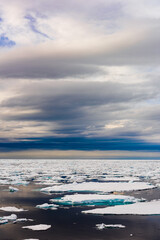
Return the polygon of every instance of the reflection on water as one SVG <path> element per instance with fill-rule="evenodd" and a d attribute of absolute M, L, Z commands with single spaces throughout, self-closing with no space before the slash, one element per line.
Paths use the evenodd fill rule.
<path fill-rule="evenodd" d="M 51 224 L 52 228 L 45 231 L 35 231 L 24 229 L 22 229 L 22 226 L 30 225 L 26 222 L 18 223 L 15 224 L 11 223 L 4 225 L 0 225 L 0 239 L 17 240 L 21 240 L 27 238 L 37 238 L 41 240 L 50 240 L 54 239 L 59 240 L 102 240 L 106 239 L 111 240 L 127 240 L 131 238 L 130 234 L 133 234 L 132 239 L 137 240 L 159 240 L 160 234 L 160 229 L 159 224 L 160 220 L 160 216 L 95 216 L 85 215 L 80 212 L 90 208 L 82 207 L 60 208 L 54 211 L 50 210 L 45 210 L 34 208 L 38 204 L 42 204 L 49 201 L 50 198 L 56 197 L 56 195 L 46 195 L 37 191 L 31 191 L 36 187 L 30 184 L 27 186 L 23 186 L 19 187 L 20 191 L 13 193 L 5 191 L 1 191 L 7 187 L 1 187 L 0 196 L 0 206 L 14 206 L 24 208 L 30 211 L 17 213 L 18 218 L 25 218 L 29 219 L 31 218 L 35 220 L 32 224 Z M 95 225 L 99 223 L 112 224 L 122 224 L 127 227 L 124 229 L 106 229 L 101 231 L 97 229 Z M 0 216 L 8 215 L 11 213 L 6 213 L 1 211 Z"/>

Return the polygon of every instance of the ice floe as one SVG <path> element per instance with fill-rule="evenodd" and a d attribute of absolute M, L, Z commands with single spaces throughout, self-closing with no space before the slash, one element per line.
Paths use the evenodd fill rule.
<path fill-rule="evenodd" d="M 9 191 L 11 192 L 15 192 L 19 191 L 19 189 L 11 186 L 9 186 Z"/>
<path fill-rule="evenodd" d="M 128 205 L 121 205 L 112 207 L 98 208 L 90 210 L 84 211 L 83 212 L 83 213 L 88 214 L 115 214 L 122 215 L 120 214 L 127 215 L 160 215 L 160 200 L 152 200 L 154 201 L 146 202 L 140 202 Z"/>
<path fill-rule="evenodd" d="M 15 223 L 24 222 L 31 221 L 29 222 L 35 221 L 33 219 L 21 218 L 17 218 L 14 222 Z"/>
<path fill-rule="evenodd" d="M 43 192 L 49 193 L 60 192 L 101 192 L 106 193 L 118 191 L 118 192 L 125 191 L 142 190 L 155 188 L 155 186 L 145 182 L 112 182 L 108 183 L 94 182 L 86 182 L 82 183 L 64 184 L 61 185 L 43 188 L 40 190 Z"/>
<path fill-rule="evenodd" d="M 59 205 L 77 206 L 92 205 L 107 205 L 111 206 L 112 205 L 127 204 L 134 203 L 140 201 L 144 201 L 144 199 L 138 199 L 130 196 L 120 195 L 109 194 L 109 195 L 91 194 L 75 194 L 73 195 L 67 195 L 63 197 L 60 198 L 50 199 L 50 201 Z"/>
<path fill-rule="evenodd" d="M 45 210 L 49 209 L 53 210 L 57 210 L 57 205 L 53 204 L 43 203 L 45 204 L 37 205 L 36 204 L 36 208 L 44 209 Z"/>
<path fill-rule="evenodd" d="M 0 218 L 0 225 L 3 224 L 5 224 L 9 222 L 14 221 L 17 219 L 17 215 L 13 214 L 10 214 L 12 215 L 1 217 Z"/>
<path fill-rule="evenodd" d="M 37 225 L 23 226 L 22 228 L 26 229 L 30 229 L 36 231 L 42 230 L 46 230 L 52 227 L 50 226 L 52 225 L 43 224 L 39 224 Z"/>
<path fill-rule="evenodd" d="M 23 208 L 12 207 L 8 206 L 9 207 L 1 207 L 0 210 L 8 212 L 17 212 L 28 211 L 23 209 Z"/>
<path fill-rule="evenodd" d="M 0 225 L 8 223 L 8 220 L 0 220 Z"/>
<path fill-rule="evenodd" d="M 106 228 L 125 228 L 125 226 L 121 224 L 109 224 L 107 225 L 103 223 L 99 224 L 96 224 L 96 228 L 99 230 L 102 230 Z"/>

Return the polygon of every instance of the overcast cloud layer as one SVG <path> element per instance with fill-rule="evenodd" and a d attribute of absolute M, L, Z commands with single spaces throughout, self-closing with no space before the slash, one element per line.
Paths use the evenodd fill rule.
<path fill-rule="evenodd" d="M 7 0 L 0 4 L 0 108 L 0 156 L 4 157 L 3 152 L 7 155 L 8 151 L 25 152 L 20 155 L 26 158 L 26 151 L 33 151 L 46 150 L 46 158 L 49 151 L 63 150 L 104 151 L 114 150 L 119 151 L 160 151 L 160 130 L 159 126 L 160 114 L 160 85 L 159 81 L 160 73 L 160 50 L 159 46 L 160 38 L 160 2 L 155 0 L 93 0 L 89 2 L 82 0 L 41 0 L 37 1 L 13 0 Z"/>

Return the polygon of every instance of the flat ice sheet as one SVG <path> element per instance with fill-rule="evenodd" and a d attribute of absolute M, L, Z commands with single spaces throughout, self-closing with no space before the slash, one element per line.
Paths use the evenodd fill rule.
<path fill-rule="evenodd" d="M 129 196 L 121 195 L 107 194 L 109 195 L 97 194 L 75 194 L 73 195 L 67 195 L 58 199 L 50 199 L 51 202 L 62 205 L 84 205 L 101 204 L 108 205 L 134 203 L 142 200 Z"/>
<path fill-rule="evenodd" d="M 128 205 L 121 205 L 112 207 L 98 208 L 90 210 L 84 211 L 83 212 L 83 213 L 88 214 L 107 214 L 130 215 L 160 215 L 160 200 L 153 200 L 155 201 L 147 202 L 140 202 Z"/>
<path fill-rule="evenodd" d="M 8 212 L 17 212 L 28 211 L 23 209 L 23 208 L 12 207 L 8 206 L 9 207 L 1 207 L 0 210 Z"/>
<path fill-rule="evenodd" d="M 37 205 L 36 204 L 36 208 L 44 209 L 45 210 L 49 209 L 53 210 L 57 210 L 57 205 L 53 204 L 43 203 L 45 204 Z"/>
<path fill-rule="evenodd" d="M 96 224 L 96 228 L 99 230 L 102 230 L 106 228 L 125 228 L 125 226 L 121 224 L 109 224 L 107 225 L 103 223 L 99 224 Z"/>
<path fill-rule="evenodd" d="M 25 226 L 21 227 L 25 229 L 30 229 L 36 231 L 42 230 L 46 230 L 52 227 L 50 226 L 52 225 L 42 224 L 38 224 L 40 225 L 35 225 Z"/>
<path fill-rule="evenodd" d="M 112 192 L 119 191 L 117 192 L 126 191 L 141 190 L 154 188 L 155 186 L 145 182 L 113 182 L 109 183 L 93 182 L 85 182 L 81 183 L 65 184 L 64 184 L 56 186 L 48 187 L 40 189 L 42 190 L 40 191 L 48 193 L 61 192 L 81 192 L 85 191 L 96 192 L 102 192 L 106 193 L 108 192 Z"/>

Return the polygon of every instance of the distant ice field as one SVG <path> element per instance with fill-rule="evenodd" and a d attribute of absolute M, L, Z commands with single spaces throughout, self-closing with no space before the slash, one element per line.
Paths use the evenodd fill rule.
<path fill-rule="evenodd" d="M 85 213 L 99 214 L 117 214 L 117 211 L 126 214 L 143 214 L 144 212 L 138 210 L 137 205 L 144 209 L 148 206 L 152 207 L 151 211 L 145 210 L 145 214 L 155 214 L 156 211 L 154 205 L 159 206 L 159 202 L 154 201 L 149 203 L 145 199 L 138 198 L 131 196 L 131 192 L 151 190 L 160 186 L 160 161 L 143 160 L 139 161 L 135 160 L 68 160 L 29 160 L 0 160 L 0 186 L 6 186 L 6 191 L 10 192 L 10 194 L 22 194 L 19 190 L 20 186 L 17 188 L 18 185 L 23 185 L 27 187 L 30 183 L 34 184 L 40 192 L 42 194 L 61 194 L 61 197 L 51 197 L 50 202 L 45 202 L 35 205 L 35 208 L 38 208 L 42 210 L 56 210 L 60 207 L 66 206 L 70 207 L 77 206 L 95 206 L 95 209 L 86 211 Z M 0 210 L 14 212 L 15 208 L 8 206 L 0 206 Z M 106 206 L 106 208 L 96 208 L 102 205 Z M 146 201 L 145 203 L 141 203 L 142 201 Z M 109 207 L 111 206 L 115 206 L 115 208 Z M 133 208 L 137 210 L 132 211 Z"/>
<path fill-rule="evenodd" d="M 0 185 L 26 185 L 32 182 L 36 184 L 41 184 L 50 186 L 68 183 L 99 182 L 149 182 L 155 184 L 160 184 L 160 161 L 156 160 L 140 160 L 142 161 L 134 160 L 72 160 L 40 160 L 36 159 L 13 160 L 8 160 L 0 160 Z"/>

